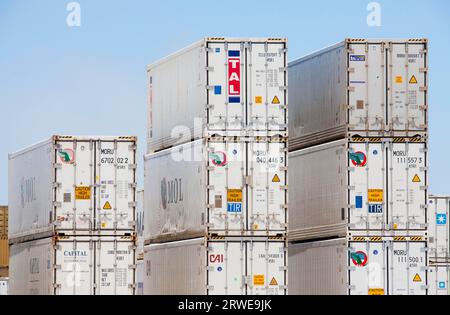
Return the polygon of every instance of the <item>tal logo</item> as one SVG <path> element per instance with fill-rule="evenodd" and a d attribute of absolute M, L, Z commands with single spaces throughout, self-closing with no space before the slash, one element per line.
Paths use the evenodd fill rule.
<path fill-rule="evenodd" d="M 240 68 L 241 60 L 240 51 L 236 50 L 229 50 L 228 53 L 228 83 L 229 103 L 241 103 L 241 66 Z"/>

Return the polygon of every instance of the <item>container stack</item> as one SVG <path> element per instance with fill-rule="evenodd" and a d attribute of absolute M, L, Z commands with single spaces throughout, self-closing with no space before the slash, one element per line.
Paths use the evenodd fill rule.
<path fill-rule="evenodd" d="M 63 295 L 130 295 L 135 293 L 135 212 L 136 166 L 136 137 L 92 137 L 54 136 L 49 139 L 20 151 L 9 156 L 9 191 L 10 285 L 10 294 Z"/>
<path fill-rule="evenodd" d="M 429 240 L 429 295 L 450 295 L 450 290 L 449 288 L 450 280 L 450 227 L 448 219 L 450 212 L 450 196 L 429 195 L 429 214 L 428 218 Z"/>
<path fill-rule="evenodd" d="M 287 149 L 287 43 L 285 39 L 242 39 L 208 38 L 149 66 L 148 151 L 144 163 L 145 177 L 145 248 L 144 253 L 145 269 L 144 294 L 245 295 L 249 294 L 282 295 L 287 293 Z"/>
<path fill-rule="evenodd" d="M 289 164 L 291 172 L 289 182 L 290 193 L 289 252 L 289 289 L 291 294 L 405 295 L 420 295 L 428 293 L 427 220 L 427 131 L 427 94 L 428 86 L 427 39 L 381 40 L 350 39 L 295 61 L 289 64 L 290 144 Z"/>

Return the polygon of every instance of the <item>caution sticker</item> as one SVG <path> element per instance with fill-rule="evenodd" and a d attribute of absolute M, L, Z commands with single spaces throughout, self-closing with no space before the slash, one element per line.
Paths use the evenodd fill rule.
<path fill-rule="evenodd" d="M 78 200 L 90 200 L 91 198 L 91 188 L 87 186 L 77 186 L 75 189 L 75 199 Z"/>
<path fill-rule="evenodd" d="M 395 82 L 399 84 L 403 83 L 403 77 L 401 76 L 397 76 L 396 75 Z"/>
<path fill-rule="evenodd" d="M 228 202 L 237 203 L 241 203 L 243 198 L 242 199 L 243 194 L 242 193 L 242 189 L 228 189 L 227 196 L 227 198 Z"/>
<path fill-rule="evenodd" d="M 112 208 L 110 203 L 109 202 L 108 200 L 104 205 L 103 208 L 105 210 L 111 210 Z"/>
<path fill-rule="evenodd" d="M 384 289 L 380 288 L 375 288 L 373 289 L 369 289 L 368 295 L 374 295 L 372 296 L 380 295 L 384 295 Z"/>
<path fill-rule="evenodd" d="M 280 103 L 280 101 L 278 97 L 276 96 L 275 96 L 272 101 L 272 104 L 277 105 L 281 104 Z"/>
<path fill-rule="evenodd" d="M 381 203 L 384 201 L 383 194 L 383 190 L 381 189 L 369 189 L 368 192 L 368 202 L 373 203 Z"/>
<path fill-rule="evenodd" d="M 275 277 L 274 276 L 269 284 L 271 286 L 277 286 L 278 284 L 278 283 Z"/>
<path fill-rule="evenodd" d="M 263 102 L 263 97 L 261 96 L 256 96 L 255 99 L 255 103 L 258 104 L 262 104 Z"/>
<path fill-rule="evenodd" d="M 422 280 L 419 274 L 416 274 L 414 278 L 413 277 L 413 282 L 422 282 Z"/>
<path fill-rule="evenodd" d="M 415 76 L 416 75 L 413 75 L 410 80 L 409 83 L 412 84 L 417 84 L 418 82 Z"/>
<path fill-rule="evenodd" d="M 413 178 L 412 182 L 415 183 L 420 183 L 421 181 L 420 177 L 418 177 L 420 176 L 416 174 Z"/>
<path fill-rule="evenodd" d="M 253 280 L 254 285 L 257 286 L 264 286 L 265 284 L 265 276 L 263 275 L 254 275 Z"/>
<path fill-rule="evenodd" d="M 273 183 L 280 183 L 281 180 L 280 179 L 278 175 L 276 173 L 272 180 Z"/>

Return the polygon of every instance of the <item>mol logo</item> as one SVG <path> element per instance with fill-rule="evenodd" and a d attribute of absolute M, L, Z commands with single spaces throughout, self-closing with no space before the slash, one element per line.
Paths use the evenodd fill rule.
<path fill-rule="evenodd" d="M 349 153 L 349 157 L 352 163 L 355 167 L 365 167 L 367 164 L 367 157 L 365 153 L 361 152 L 356 152 L 352 153 Z"/>
<path fill-rule="evenodd" d="M 60 149 L 58 152 L 58 154 L 60 158 L 61 161 L 66 164 L 73 164 L 75 161 L 75 155 L 73 150 L 71 149 Z"/>
<path fill-rule="evenodd" d="M 211 153 L 210 156 L 211 161 L 215 166 L 222 167 L 226 166 L 228 162 L 227 161 L 227 156 L 225 152 L 219 151 L 217 152 Z"/>
<path fill-rule="evenodd" d="M 161 205 L 164 210 L 168 208 L 166 207 L 171 204 L 176 204 L 182 202 L 183 202 L 182 184 L 182 180 L 181 178 L 177 178 L 172 180 L 166 180 L 166 178 L 163 178 L 161 182 Z"/>
<path fill-rule="evenodd" d="M 228 85 L 229 103 L 241 103 L 241 70 L 240 66 L 241 60 L 240 51 L 230 50 L 228 53 Z"/>

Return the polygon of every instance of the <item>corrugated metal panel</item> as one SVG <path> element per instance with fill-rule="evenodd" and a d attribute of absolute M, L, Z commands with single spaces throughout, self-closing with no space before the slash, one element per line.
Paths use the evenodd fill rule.
<path fill-rule="evenodd" d="M 9 246 L 8 239 L 6 238 L 0 238 L 0 268 L 7 268 L 9 265 Z"/>
<path fill-rule="evenodd" d="M 8 207 L 6 206 L 0 206 L 0 237 L 7 236 L 8 236 Z"/>

